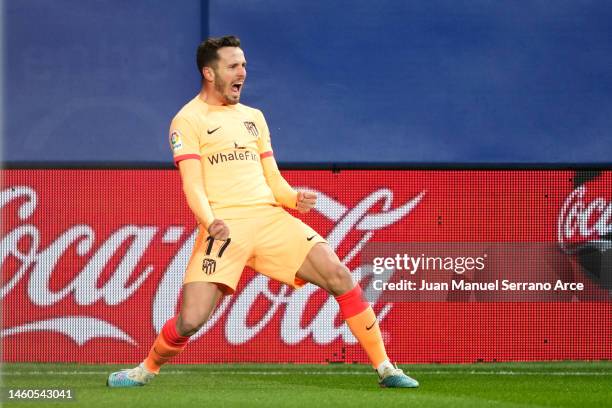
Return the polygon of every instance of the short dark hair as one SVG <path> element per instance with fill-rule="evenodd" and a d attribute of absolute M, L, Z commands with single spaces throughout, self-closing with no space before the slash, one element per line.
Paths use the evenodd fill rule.
<path fill-rule="evenodd" d="M 240 47 L 240 39 L 232 35 L 219 37 L 210 37 L 198 45 L 197 54 L 197 64 L 199 72 L 203 77 L 202 71 L 205 66 L 210 66 L 218 60 L 219 58 L 217 50 L 223 47 Z"/>

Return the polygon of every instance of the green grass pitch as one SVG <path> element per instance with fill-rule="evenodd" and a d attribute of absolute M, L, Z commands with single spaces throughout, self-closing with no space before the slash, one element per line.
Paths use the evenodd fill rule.
<path fill-rule="evenodd" d="M 128 389 L 111 389 L 104 386 L 108 373 L 128 366 L 108 365 L 8 363 L 2 365 L 2 386 L 5 397 L 8 389 L 72 388 L 76 398 L 75 402 L 8 401 L 4 399 L 2 406 L 27 407 L 59 406 L 74 407 L 162 407 L 166 408 L 189 407 L 364 407 L 372 408 L 383 407 L 606 407 L 612 406 L 612 361 L 595 362 L 509 363 L 450 365 L 405 365 L 400 367 L 421 382 L 419 389 L 383 389 L 378 387 L 376 375 L 366 365 L 293 365 L 271 364 L 181 365 L 168 365 L 148 386 Z"/>

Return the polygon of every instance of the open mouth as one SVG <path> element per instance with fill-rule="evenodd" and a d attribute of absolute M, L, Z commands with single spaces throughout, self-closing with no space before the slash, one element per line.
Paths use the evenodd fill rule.
<path fill-rule="evenodd" d="M 233 92 L 239 93 L 242 87 L 243 83 L 241 82 L 236 82 L 231 85 L 231 88 Z"/>

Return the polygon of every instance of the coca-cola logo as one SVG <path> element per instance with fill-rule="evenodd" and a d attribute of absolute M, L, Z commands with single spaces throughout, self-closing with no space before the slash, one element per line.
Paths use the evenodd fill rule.
<path fill-rule="evenodd" d="M 175 242 L 183 235 L 185 226 L 172 226 L 162 231 L 155 225 L 124 225 L 115 230 L 97 247 L 95 228 L 85 223 L 73 224 L 55 237 L 42 237 L 40 228 L 29 221 L 38 208 L 39 198 L 35 188 L 25 185 L 16 185 L 0 191 L 0 210 L 12 202 L 20 202 L 17 213 L 18 225 L 3 236 L 0 245 L 0 257 L 3 268 L 9 258 L 17 260 L 18 265 L 13 274 L 2 282 L 0 293 L 2 299 L 8 297 L 20 282 L 27 282 L 27 299 L 33 306 L 48 307 L 70 298 L 78 308 L 99 302 L 111 308 L 116 307 L 137 293 L 155 268 L 142 259 L 157 234 L 162 234 L 164 243 Z M 197 339 L 217 324 L 222 315 L 226 315 L 225 338 L 231 344 L 244 344 L 264 329 L 283 304 L 284 314 L 281 320 L 280 337 L 285 344 L 297 344 L 310 335 L 317 344 L 327 344 L 339 338 L 352 345 L 357 342 L 345 325 L 334 327 L 334 319 L 339 311 L 336 301 L 330 297 L 320 309 L 307 327 L 300 327 L 301 317 L 312 294 L 318 289 L 311 284 L 298 291 L 291 291 L 286 286 L 276 293 L 270 291 L 267 277 L 257 275 L 235 296 L 225 298 L 207 323 L 192 339 Z M 425 191 L 393 209 L 393 191 L 383 188 L 372 192 L 351 209 L 319 190 L 316 210 L 335 225 L 326 237 L 332 248 L 337 249 L 350 232 L 357 231 L 362 236 L 344 258 L 344 263 L 349 263 L 372 238 L 375 232 L 397 223 L 409 214 L 425 196 Z M 2 328 L 1 337 L 40 331 L 57 332 L 71 337 L 79 346 L 94 338 L 113 338 L 136 346 L 137 342 L 126 330 L 99 316 L 81 315 L 60 315 Z M 197 231 L 193 231 L 166 266 L 150 305 L 153 310 L 153 326 L 157 333 L 175 311 L 185 268 L 191 252 Z M 53 290 L 51 283 L 53 273 L 60 259 L 69 249 L 88 261 L 63 288 Z M 262 295 L 269 300 L 270 308 L 255 325 L 247 324 L 247 315 L 256 299 Z M 99 288 L 96 283 L 111 259 L 127 244 L 127 248 L 108 280 Z M 368 266 L 361 266 L 352 272 L 357 281 L 366 275 Z M 383 320 L 392 307 L 389 303 L 380 310 L 379 319 Z M 374 289 L 366 286 L 365 291 L 369 299 L 377 300 Z M 30 243 L 26 249 L 18 243 L 25 239 Z M 373 207 L 382 209 L 377 213 L 371 213 Z M 43 247 L 40 242 L 51 242 Z M 135 270 L 144 261 L 145 266 Z"/>
<path fill-rule="evenodd" d="M 590 192 L 587 185 L 580 185 L 566 199 L 562 207 L 558 218 L 557 239 L 560 246 L 567 253 L 574 253 L 586 247 L 596 248 L 602 252 L 612 248 L 612 241 L 603 238 L 612 234 L 612 201 L 600 196 L 601 192 Z"/>

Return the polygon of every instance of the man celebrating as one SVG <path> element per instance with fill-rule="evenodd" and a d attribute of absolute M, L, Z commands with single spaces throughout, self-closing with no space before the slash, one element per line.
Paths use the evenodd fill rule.
<path fill-rule="evenodd" d="M 324 239 L 311 228 L 284 210 L 283 206 L 305 213 L 316 205 L 316 194 L 308 192 L 297 192 L 284 180 L 274 159 L 268 127 L 261 111 L 238 103 L 246 77 L 246 60 L 237 37 L 228 36 L 219 38 L 209 38 L 198 46 L 197 63 L 203 81 L 200 93 L 183 107 L 173 119 L 170 129 L 170 141 L 175 163 L 179 168 L 186 200 L 199 225 L 199 231 L 184 279 L 180 313 L 166 322 L 146 358 L 138 367 L 110 374 L 106 384 L 111 387 L 131 387 L 145 385 L 159 373 L 161 366 L 184 349 L 190 337 L 206 323 L 221 297 L 235 291 L 245 264 L 271 278 L 298 289 L 308 282 L 315 284 L 334 296 L 351 331 L 365 350 L 378 374 L 383 387 L 415 388 L 419 383 L 391 364 L 387 356 L 376 317 L 369 303 L 364 300 L 360 286 L 354 283 L 348 268 L 343 265 Z"/>

